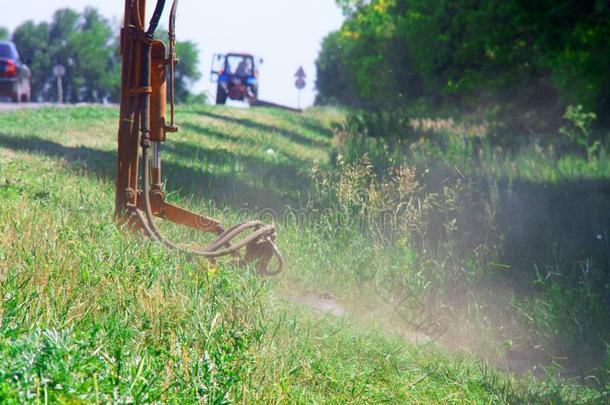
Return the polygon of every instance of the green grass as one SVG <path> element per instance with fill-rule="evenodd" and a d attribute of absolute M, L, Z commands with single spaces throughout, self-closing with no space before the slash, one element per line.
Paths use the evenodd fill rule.
<path fill-rule="evenodd" d="M 225 403 L 230 401 L 250 403 L 590 403 L 607 401 L 602 390 L 552 378 L 515 377 L 497 371 L 475 356 L 449 354 L 433 344 L 416 345 L 401 337 L 402 326 L 391 320 L 392 310 L 378 305 L 374 286 L 383 275 L 410 277 L 404 284 L 426 290 L 426 276 L 412 271 L 416 258 L 408 246 L 392 248 L 373 242 L 348 225 L 341 229 L 331 218 L 316 214 L 307 224 L 280 223 L 280 244 L 290 264 L 286 274 L 274 280 L 262 280 L 249 271 L 221 263 L 219 271 L 210 271 L 208 265 L 162 249 L 116 227 L 113 217 L 115 152 L 117 113 L 113 108 L 82 107 L 13 112 L 0 117 L 0 403 Z M 241 110 L 207 107 L 183 107 L 177 117 L 182 129 L 166 145 L 165 173 L 171 200 L 231 223 L 267 207 L 279 214 L 291 207 L 307 209 L 313 169 L 331 170 L 332 125 L 343 120 L 340 112 L 315 109 L 301 115 L 272 110 Z M 348 310 L 345 316 L 334 316 L 281 297 L 316 295 L 329 291 Z M 169 235 L 184 240 L 207 240 L 180 228 L 164 226 Z M 362 313 L 368 303 L 380 312 Z"/>

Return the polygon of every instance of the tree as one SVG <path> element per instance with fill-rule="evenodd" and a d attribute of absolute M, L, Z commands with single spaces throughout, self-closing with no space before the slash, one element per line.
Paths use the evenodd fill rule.
<path fill-rule="evenodd" d="M 411 56 L 410 43 L 398 36 L 396 15 L 388 11 L 395 2 L 385 1 L 372 4 L 362 1 L 345 1 L 340 2 L 348 18 L 339 32 L 330 34 L 323 42 L 322 50 L 318 59 L 318 79 L 319 101 L 330 100 L 337 100 L 350 105 L 365 105 L 382 108 L 387 105 L 394 105 L 398 102 L 403 103 L 419 98 L 422 94 L 422 83 Z"/>
<path fill-rule="evenodd" d="M 579 104 L 603 117 L 610 115 L 610 54 L 602 50 L 610 48 L 610 2 L 599 0 L 337 0 L 347 17 L 340 31 L 330 35 L 324 42 L 318 65 L 320 100 L 337 99 L 353 104 L 353 99 L 346 96 L 346 88 L 357 95 L 359 100 L 381 108 L 388 105 L 408 106 L 422 99 L 429 105 L 458 107 L 464 109 L 487 107 L 511 117 L 530 116 L 530 121 L 537 121 L 535 115 L 560 119 L 567 104 Z M 348 82 L 331 83 L 337 73 L 327 61 L 333 60 L 333 66 L 341 66 L 342 76 Z"/>
<path fill-rule="evenodd" d="M 316 66 L 318 73 L 316 86 L 319 91 L 316 102 L 317 104 L 342 103 L 350 105 L 354 105 L 358 104 L 360 100 L 353 85 L 353 76 L 350 70 L 346 67 L 344 62 L 349 58 L 344 55 L 344 48 L 341 47 L 341 33 L 335 32 L 327 36 L 324 40 L 322 46 L 323 51 L 320 54 L 316 62 Z"/>
<path fill-rule="evenodd" d="M 190 90 L 195 82 L 201 78 L 201 73 L 198 69 L 199 59 L 199 52 L 195 43 L 188 41 L 178 41 L 176 47 L 177 54 L 179 59 L 179 64 L 176 65 L 175 76 L 175 88 L 176 100 L 180 102 L 184 102 L 188 100 L 189 96 L 191 95 Z"/>
<path fill-rule="evenodd" d="M 82 14 L 70 9 L 57 10 L 50 23 L 36 23 L 29 21 L 22 24 L 14 31 L 13 38 L 23 57 L 31 61 L 33 98 L 45 101 L 57 100 L 55 80 L 52 74 L 54 65 L 61 64 L 67 69 L 64 79 L 64 97 L 69 102 L 118 102 L 120 94 L 120 70 L 119 38 L 115 33 L 116 29 L 94 8 L 86 8 Z M 190 42 L 178 42 L 177 49 L 181 63 L 176 67 L 176 94 L 178 102 L 189 100 L 189 90 L 193 84 L 201 75 L 197 68 L 199 55 L 196 45 Z M 168 33 L 161 32 L 156 37 L 165 39 Z"/>
<path fill-rule="evenodd" d="M 10 35 L 8 29 L 4 27 L 0 27 L 0 40 L 8 40 Z"/>
<path fill-rule="evenodd" d="M 71 79 L 74 90 L 71 95 L 71 101 L 104 102 L 117 93 L 111 88 L 120 86 L 120 63 L 118 57 L 118 44 L 113 39 L 113 32 L 108 22 L 93 8 L 86 8 L 82 16 L 78 31 L 72 33 L 68 36 L 66 48 L 69 54 L 68 62 L 72 73 Z"/>

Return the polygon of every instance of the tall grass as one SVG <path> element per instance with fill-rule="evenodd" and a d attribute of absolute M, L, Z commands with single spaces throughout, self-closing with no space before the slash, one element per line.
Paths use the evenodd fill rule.
<path fill-rule="evenodd" d="M 320 111 L 300 117 L 281 112 L 191 108 L 178 115 L 187 131 L 167 147 L 166 164 L 172 201 L 219 216 L 227 224 L 243 216 L 244 201 L 249 202 L 248 216 L 269 201 L 286 212 L 280 223 L 280 245 L 289 261 L 289 272 L 279 279 L 261 280 L 248 269 L 236 269 L 223 262 L 217 268 L 165 250 L 115 226 L 112 214 L 115 128 L 116 111 L 89 107 L 54 111 L 18 112 L 0 117 L 0 402 L 6 403 L 372 403 L 594 402 L 608 397 L 602 381 L 593 390 L 550 377 L 542 381 L 514 378 L 488 369 L 481 360 L 439 353 L 432 342 L 425 346 L 411 345 L 408 333 L 421 333 L 427 341 L 456 339 L 454 349 L 485 345 L 487 335 L 468 342 L 458 331 L 470 330 L 496 337 L 489 305 L 468 298 L 480 281 L 503 273 L 480 273 L 483 258 L 493 257 L 492 238 L 481 238 L 491 253 L 460 242 L 460 219 L 467 213 L 459 202 L 472 197 L 468 182 L 451 181 L 437 190 L 428 190 L 422 169 L 406 163 L 379 174 L 371 157 L 332 166 L 328 159 L 331 122 L 337 121 L 337 113 Z M 305 308 L 291 297 L 310 296 L 324 300 L 330 295 L 346 311 L 339 317 Z M 196 235 L 186 230 L 167 226 L 163 229 L 173 237 L 188 240 Z M 387 211 L 393 211 L 399 221 L 385 221 Z M 273 172 L 262 186 L 259 173 Z M 522 298 L 518 298 L 519 309 L 529 312 Z M 518 336 L 502 332 L 517 343 Z M 490 351 L 498 346 L 490 339 Z"/>
<path fill-rule="evenodd" d="M 336 129 L 336 153 L 338 164 L 336 204 L 353 206 L 360 213 L 363 204 L 380 218 L 388 211 L 403 217 L 397 222 L 410 225 L 411 229 L 402 229 L 392 238 L 372 236 L 391 245 L 391 250 L 408 246 L 402 257 L 415 257 L 408 266 L 398 263 L 400 277 L 389 283 L 408 291 L 409 297 L 418 292 L 428 311 L 455 318 L 466 312 L 466 319 L 478 319 L 492 331 L 493 340 L 503 342 L 505 359 L 527 357 L 532 363 L 555 364 L 565 373 L 577 373 L 583 378 L 596 375 L 603 387 L 608 374 L 604 361 L 610 336 L 610 309 L 608 229 L 610 225 L 607 215 L 610 168 L 605 145 L 598 142 L 595 156 L 546 141 L 546 147 L 532 139 L 509 149 L 498 145 L 485 127 L 460 125 L 452 121 L 423 121 L 411 120 L 388 126 L 387 120 L 353 119 Z M 416 174 L 409 183 L 422 185 L 407 195 L 394 196 L 400 190 L 396 174 L 405 171 Z M 346 199 L 341 191 L 346 178 L 351 188 Z M 403 274 L 424 275 L 416 282 Z M 377 203 L 378 196 L 395 201 Z M 477 328 L 464 319 L 470 330 Z M 387 133 L 388 127 L 400 134 Z"/>

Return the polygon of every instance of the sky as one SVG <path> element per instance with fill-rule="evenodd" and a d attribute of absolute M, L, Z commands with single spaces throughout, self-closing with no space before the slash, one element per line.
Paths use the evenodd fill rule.
<path fill-rule="evenodd" d="M 261 67 L 260 90 L 260 99 L 297 107 L 299 94 L 295 86 L 294 74 L 302 65 L 307 75 L 307 85 L 301 95 L 302 107 L 312 105 L 315 97 L 315 63 L 322 39 L 330 32 L 339 29 L 344 18 L 333 0 L 235 0 L 231 1 L 180 0 L 177 22 L 177 40 L 189 40 L 196 43 L 200 51 L 202 79 L 194 86 L 194 92 L 208 92 L 215 95 L 215 87 L 210 82 L 210 69 L 213 54 L 234 51 L 247 52 L 265 60 Z M 26 20 L 49 21 L 55 10 L 68 7 L 81 11 L 88 6 L 95 7 L 118 27 L 122 22 L 124 0 L 0 0 L 0 25 L 12 30 Z M 167 28 L 167 15 L 172 2 L 168 1 L 162 23 Z M 155 0 L 148 0 L 148 13 L 154 9 Z"/>

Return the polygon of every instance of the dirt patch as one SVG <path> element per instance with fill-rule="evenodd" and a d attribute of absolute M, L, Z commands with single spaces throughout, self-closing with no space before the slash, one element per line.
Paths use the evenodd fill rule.
<path fill-rule="evenodd" d="M 344 302 L 328 293 L 283 291 L 278 293 L 279 297 L 287 301 L 315 312 L 339 318 L 348 318 L 356 323 L 366 330 L 380 330 L 389 335 L 401 338 L 409 344 L 418 346 L 427 345 L 433 345 L 446 353 L 467 353 L 479 357 L 493 366 L 506 371 L 521 375 L 527 374 L 542 378 L 546 375 L 544 364 L 549 364 L 549 358 L 542 347 L 523 349 L 513 348 L 501 351 L 491 350 L 493 345 L 487 340 L 495 341 L 493 336 L 480 336 L 475 332 L 475 328 L 470 328 L 466 325 L 459 326 L 460 320 L 454 320 L 456 323 L 447 322 L 443 333 L 435 333 L 435 328 L 427 329 L 425 323 L 437 324 L 438 320 L 423 321 L 416 325 L 406 322 L 404 313 L 408 309 L 395 305 L 389 304 L 383 305 L 378 302 L 374 304 L 365 299 Z"/>
<path fill-rule="evenodd" d="M 396 313 L 386 308 L 374 308 L 370 311 L 365 313 L 361 311 L 354 309 L 349 305 L 341 302 L 328 293 L 320 293 L 307 292 L 303 293 L 279 293 L 280 297 L 290 302 L 307 308 L 315 312 L 331 315 L 337 317 L 348 317 L 368 328 L 372 327 L 376 328 L 380 327 L 387 332 L 399 336 L 406 341 L 415 345 L 429 344 L 436 340 L 432 337 L 409 328 L 397 326 L 401 323 L 395 320 L 395 327 L 391 327 L 387 325 L 388 314 Z M 379 324 L 380 320 L 383 320 L 383 324 Z"/>
<path fill-rule="evenodd" d="M 327 293 L 320 294 L 307 293 L 303 294 L 293 295 L 288 294 L 286 295 L 282 294 L 281 297 L 286 300 L 299 305 L 304 306 L 314 311 L 322 313 L 326 313 L 334 316 L 341 317 L 345 316 L 347 314 L 347 310 L 331 296 Z"/>

